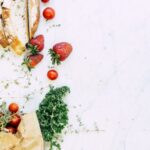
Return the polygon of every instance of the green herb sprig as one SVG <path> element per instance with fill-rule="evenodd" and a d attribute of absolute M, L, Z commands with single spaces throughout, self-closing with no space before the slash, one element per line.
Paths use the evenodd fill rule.
<path fill-rule="evenodd" d="M 62 131 L 68 123 L 68 109 L 67 105 L 63 100 L 63 99 L 66 95 L 66 94 L 70 92 L 70 89 L 66 86 L 65 86 L 58 88 L 50 87 L 50 90 L 46 95 L 42 102 L 40 103 L 39 107 L 40 108 L 36 111 L 40 126 L 44 141 L 50 142 L 50 150 L 53 150 L 54 147 L 58 149 L 59 150 L 61 149 L 58 141 L 59 135 L 60 135 Z"/>
<path fill-rule="evenodd" d="M 0 131 L 3 131 L 4 129 L 10 121 L 12 117 L 11 113 L 8 111 L 7 106 L 5 102 L 1 102 L 3 103 L 0 105 Z"/>

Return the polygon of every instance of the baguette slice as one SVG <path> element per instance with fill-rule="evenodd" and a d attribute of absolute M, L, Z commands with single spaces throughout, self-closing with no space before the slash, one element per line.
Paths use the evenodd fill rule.
<path fill-rule="evenodd" d="M 34 35 L 37 30 L 39 24 L 40 16 L 40 0 L 28 0 L 28 10 L 29 24 L 29 38 L 31 39 Z"/>
<path fill-rule="evenodd" d="M 15 19 L 18 17 L 14 18 L 15 14 L 12 10 L 16 10 L 15 7 L 15 5 L 16 1 L 10 0 L 3 0 L 2 9 L 2 15 L 3 27 L 5 35 L 9 44 L 9 48 L 14 51 L 17 55 L 21 55 L 25 50 L 25 45 L 22 40 L 18 37 L 18 31 L 17 24 L 19 24 L 20 26 L 18 19 Z"/>
<path fill-rule="evenodd" d="M 0 0 L 0 45 L 4 48 L 5 48 L 9 45 L 6 37 L 3 29 L 2 15 L 2 9 L 1 5 L 3 1 L 4 0 Z"/>
<path fill-rule="evenodd" d="M 27 9 L 27 4 L 28 0 L 15 0 L 15 1 L 13 0 L 11 8 L 11 16 L 13 24 L 14 27 L 16 32 L 15 32 L 16 34 L 20 40 L 24 45 L 29 41 L 28 26 L 28 20 L 27 11 L 28 7 Z"/>

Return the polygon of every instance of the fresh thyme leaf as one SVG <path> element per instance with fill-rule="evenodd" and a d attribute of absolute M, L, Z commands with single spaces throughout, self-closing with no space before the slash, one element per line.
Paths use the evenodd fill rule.
<path fill-rule="evenodd" d="M 3 103 L 0 105 L 0 131 L 3 131 L 7 124 L 10 122 L 11 118 L 11 114 L 7 109 L 6 103 L 5 102 L 1 102 Z"/>
<path fill-rule="evenodd" d="M 68 123 L 68 109 L 67 105 L 63 100 L 63 99 L 66 95 L 66 94 L 70 92 L 70 89 L 66 86 L 65 86 L 58 88 L 50 87 L 50 90 L 46 95 L 42 102 L 40 103 L 39 107 L 40 108 L 36 111 L 40 126 L 43 137 L 45 141 L 50 142 L 50 150 L 53 150 L 54 147 L 60 150 L 60 145 L 57 141 L 59 135 Z"/>

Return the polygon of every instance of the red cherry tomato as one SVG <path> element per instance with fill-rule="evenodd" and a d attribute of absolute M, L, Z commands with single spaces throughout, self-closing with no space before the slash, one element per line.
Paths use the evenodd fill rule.
<path fill-rule="evenodd" d="M 11 103 L 9 106 L 9 111 L 13 113 L 16 113 L 19 109 L 19 108 L 18 104 L 14 103 Z"/>
<path fill-rule="evenodd" d="M 43 3 L 45 3 L 49 2 L 49 0 L 42 0 Z"/>
<path fill-rule="evenodd" d="M 44 9 L 43 14 L 44 18 L 48 20 L 53 19 L 55 16 L 55 10 L 53 8 L 49 7 L 48 7 Z"/>
<path fill-rule="evenodd" d="M 14 127 L 16 127 L 20 124 L 21 120 L 21 117 L 19 115 L 15 114 L 16 115 L 13 115 L 11 120 L 9 124 Z"/>
<path fill-rule="evenodd" d="M 17 129 L 11 126 L 7 126 L 6 129 L 7 129 L 9 133 L 15 134 L 17 130 L 15 130 Z"/>
<path fill-rule="evenodd" d="M 50 80 L 54 80 L 57 79 L 58 75 L 58 72 L 55 70 L 49 70 L 47 74 L 47 76 Z"/>

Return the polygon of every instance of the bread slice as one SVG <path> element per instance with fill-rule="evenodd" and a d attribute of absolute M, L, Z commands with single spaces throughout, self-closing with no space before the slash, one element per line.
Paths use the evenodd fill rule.
<path fill-rule="evenodd" d="M 9 48 L 19 55 L 23 54 L 26 48 L 25 47 L 26 43 L 33 37 L 37 29 L 39 23 L 40 13 L 40 0 L 21 0 L 23 1 L 17 0 L 2 0 L 2 8 L 1 6 L 2 12 L 2 18 L 1 20 L 2 22 L 3 34 L 0 33 L 0 38 L 1 40 L 1 36 L 4 41 L 3 33 L 7 44 L 3 44 L 3 41 L 1 42 L 0 41 L 1 46 L 2 44 L 5 45 L 2 47 L 9 45 Z M 0 30 L 1 32 L 1 28 L 0 26 Z"/>
<path fill-rule="evenodd" d="M 4 0 L 0 0 L 0 45 L 4 48 L 6 48 L 8 46 L 8 42 L 3 29 L 2 15 L 2 9 L 1 5 L 3 1 Z"/>
<path fill-rule="evenodd" d="M 40 18 L 40 0 L 28 0 L 28 9 L 29 23 L 29 38 L 31 39 L 34 35 L 38 27 Z"/>
<path fill-rule="evenodd" d="M 29 41 L 28 26 L 27 10 L 27 4 L 28 0 L 15 0 L 15 1 L 13 0 L 11 10 L 11 18 L 13 18 L 12 22 L 13 21 L 14 28 L 16 29 L 16 33 L 18 37 L 22 42 L 24 45 Z"/>
<path fill-rule="evenodd" d="M 19 35 L 25 31 L 23 31 L 24 29 L 22 28 L 20 33 L 18 29 L 18 25 L 21 26 L 20 22 L 20 18 L 16 18 L 19 17 L 12 11 L 17 9 L 15 7 L 16 1 L 10 0 L 3 0 L 2 9 L 2 19 L 4 32 L 6 37 L 9 44 L 9 48 L 15 52 L 16 54 L 21 55 L 25 50 L 25 45 L 24 41 L 26 41 L 23 39 L 27 37 L 23 36 L 22 38 L 19 38 Z M 19 15 L 19 10 L 18 13 Z"/>

